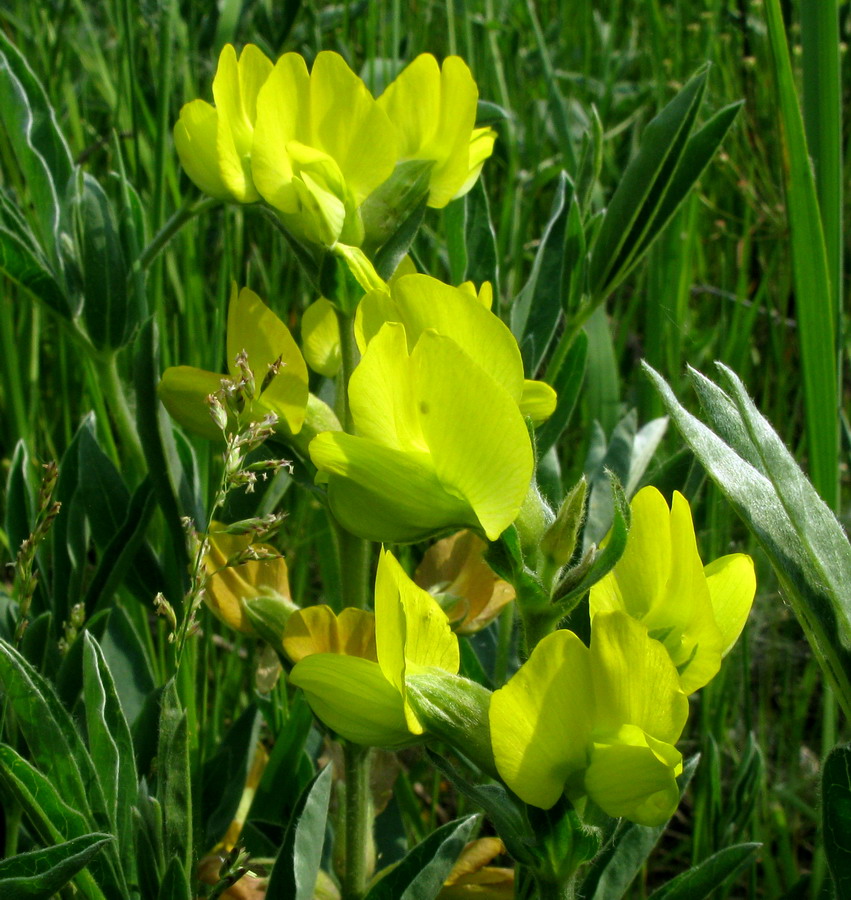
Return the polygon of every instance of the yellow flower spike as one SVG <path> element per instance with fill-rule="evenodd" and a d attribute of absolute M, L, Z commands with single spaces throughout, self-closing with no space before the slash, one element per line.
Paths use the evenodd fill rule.
<path fill-rule="evenodd" d="M 414 582 L 437 597 L 456 634 L 472 634 L 485 628 L 515 596 L 514 588 L 496 575 L 483 559 L 488 545 L 471 531 L 465 530 L 438 541 L 427 550 L 414 575 Z"/>
<path fill-rule="evenodd" d="M 432 54 L 422 54 L 413 61 L 387 88 L 378 101 L 398 130 L 400 137 L 399 158 L 433 161 L 434 165 L 430 173 L 428 206 L 441 209 L 453 198 L 464 194 L 472 187 L 486 158 L 491 155 L 495 134 L 491 129 L 475 129 L 478 90 L 468 67 L 459 57 L 449 56 L 440 67 Z"/>
<path fill-rule="evenodd" d="M 613 570 L 591 589 L 590 602 L 591 617 L 608 610 L 622 610 L 645 625 L 652 636 L 662 642 L 679 671 L 683 690 L 690 693 L 705 685 L 719 670 L 722 658 L 734 644 L 744 625 L 752 603 L 756 587 L 752 561 L 742 553 L 724 557 L 704 567 L 698 553 L 690 509 L 684 497 L 675 492 L 671 509 L 656 488 L 646 487 L 632 500 L 632 522 L 625 552 Z"/>
<path fill-rule="evenodd" d="M 250 156 L 256 115 L 258 93 L 272 70 L 272 63 L 255 45 L 246 45 L 238 59 L 233 46 L 229 44 L 222 49 L 213 83 L 214 107 L 201 100 L 196 100 L 184 106 L 174 130 L 175 145 L 184 168 L 191 179 L 202 191 L 220 199 L 249 203 L 260 199 L 253 182 Z"/>
<path fill-rule="evenodd" d="M 460 659 L 457 641 L 436 601 L 411 581 L 389 551 L 382 551 L 379 560 L 375 593 L 376 610 L 374 644 L 370 644 L 369 614 L 347 609 L 338 617 L 321 608 L 309 608 L 291 616 L 284 639 L 285 651 L 297 661 L 290 675 L 291 683 L 303 689 L 317 717 L 342 736 L 357 743 L 398 748 L 417 740 L 425 731 L 405 699 L 407 675 L 422 672 L 457 673 Z"/>
<path fill-rule="evenodd" d="M 232 559 L 251 545 L 251 535 L 232 535 L 215 530 L 209 534 L 209 551 L 203 560 L 208 579 L 205 588 L 204 599 L 209 609 L 224 623 L 235 630 L 253 637 L 261 637 L 246 609 L 246 604 L 256 598 L 266 598 L 281 610 L 280 618 L 285 620 L 296 607 L 291 598 L 286 561 L 280 557 L 247 561 L 235 566 L 226 566 L 227 561 Z M 258 543 L 257 548 L 274 553 L 274 548 Z"/>
<path fill-rule="evenodd" d="M 515 519 L 528 489 L 533 465 L 531 446 L 524 421 L 513 399 L 502 386 L 471 360 L 454 341 L 431 330 L 423 332 L 409 356 L 404 326 L 388 322 L 373 340 L 351 380 L 349 390 L 350 406 L 357 434 L 321 433 L 310 445 L 311 458 L 319 471 L 319 480 L 327 481 L 331 508 L 340 523 L 357 535 L 379 541 L 407 542 L 424 538 L 445 527 L 477 526 L 493 540 Z"/>
<path fill-rule="evenodd" d="M 503 781 L 526 802 L 546 809 L 554 805 L 563 791 L 574 802 L 586 795 L 611 816 L 623 816 L 643 825 L 659 825 L 672 815 L 679 799 L 676 778 L 682 767 L 681 756 L 674 746 L 688 715 L 688 700 L 680 687 L 678 675 L 662 645 L 650 637 L 641 624 L 618 611 L 598 615 L 593 622 L 591 647 L 587 649 L 573 633 L 561 630 L 550 634 L 537 645 L 528 661 L 491 699 L 490 724 L 495 761 Z"/>
<path fill-rule="evenodd" d="M 364 85 L 337 53 L 325 51 L 318 54 L 310 74 L 301 56 L 290 52 L 278 60 L 258 97 L 257 119 L 252 148 L 252 165 L 256 186 L 266 201 L 281 212 L 288 227 L 299 237 L 332 247 L 338 240 L 357 245 L 363 237 L 357 210 L 366 197 L 390 175 L 396 162 L 397 132 Z"/>

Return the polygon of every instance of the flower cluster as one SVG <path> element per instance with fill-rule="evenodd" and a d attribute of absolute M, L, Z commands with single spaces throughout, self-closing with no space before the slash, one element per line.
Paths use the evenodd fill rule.
<path fill-rule="evenodd" d="M 687 501 L 675 493 L 671 509 L 658 491 L 646 487 L 632 501 L 631 529 L 620 562 L 590 586 L 591 642 L 556 626 L 564 608 L 551 604 L 568 575 L 583 588 L 593 553 L 568 571 L 584 512 L 584 484 L 556 517 L 537 491 L 532 431 L 554 413 L 557 397 L 549 384 L 527 378 L 516 337 L 494 310 L 491 285 L 447 285 L 403 262 L 386 284 L 373 269 L 375 254 L 404 214 L 421 203 L 440 208 L 470 189 L 493 146 L 494 133 L 475 126 L 477 88 L 463 61 L 420 56 L 376 99 L 337 53 L 319 53 L 310 72 L 301 56 L 289 52 L 274 64 L 253 45 L 237 53 L 229 45 L 222 51 L 213 87 L 214 107 L 198 99 L 183 108 L 174 136 L 185 170 L 201 189 L 221 199 L 269 204 L 296 240 L 337 250 L 362 290 L 345 304 L 319 298 L 300 321 L 300 347 L 287 326 L 252 291 L 232 289 L 226 341 L 230 371 L 248 385 L 242 419 L 274 417 L 276 434 L 300 453 L 342 534 L 385 544 L 416 543 L 456 531 L 431 546 L 413 581 L 390 550 L 380 549 L 372 611 L 317 605 L 298 610 L 289 598 L 285 564 L 268 549 L 220 534 L 208 538 L 206 597 L 215 614 L 235 629 L 266 639 L 293 664 L 290 677 L 328 728 L 351 743 L 392 748 L 437 739 L 447 742 L 529 805 L 550 810 L 565 796 L 577 811 L 590 802 L 609 815 L 652 826 L 662 824 L 677 807 L 682 757 L 676 746 L 688 718 L 688 695 L 711 680 L 744 626 L 755 592 L 752 561 L 740 553 L 702 564 Z M 548 630 L 514 674 L 493 692 L 460 674 L 462 654 L 458 636 L 484 627 L 529 584 Z M 186 366 L 166 370 L 159 393 L 174 418 L 198 433 L 215 435 L 227 430 L 226 412 L 212 424 L 206 398 L 218 390 L 222 376 Z M 514 585 L 497 577 L 484 559 L 488 546 L 512 527 L 515 554 Z M 309 365 L 337 412 L 309 391 Z"/>
<path fill-rule="evenodd" d="M 367 237 L 380 244 L 386 236 L 387 218 L 396 218 L 395 204 L 421 192 L 429 206 L 439 208 L 470 190 L 493 147 L 495 135 L 490 128 L 475 128 L 478 91 L 469 69 L 459 57 L 448 57 L 440 67 L 432 55 L 422 54 L 397 77 L 377 100 L 337 52 L 319 52 L 310 71 L 301 55 L 288 52 L 274 64 L 254 45 L 246 46 L 239 57 L 231 44 L 222 49 L 213 85 L 214 106 L 198 98 L 184 106 L 174 130 L 175 143 L 185 171 L 202 191 L 220 199 L 249 203 L 262 200 L 278 211 L 285 225 L 298 239 L 326 246 L 341 242 L 359 247 Z"/>

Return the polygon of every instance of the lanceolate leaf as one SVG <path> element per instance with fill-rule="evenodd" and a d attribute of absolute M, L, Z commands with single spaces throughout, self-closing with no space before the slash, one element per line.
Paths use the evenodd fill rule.
<path fill-rule="evenodd" d="M 390 872 L 380 879 L 368 893 L 366 900 L 435 900 L 455 862 L 469 839 L 478 818 L 474 815 L 450 822 L 435 831 L 406 855 Z"/>
<path fill-rule="evenodd" d="M 735 875 L 754 862 L 755 853 L 763 846 L 757 843 L 745 843 L 726 848 L 716 853 L 708 859 L 675 877 L 652 894 L 649 900 L 702 900 L 713 895 L 722 883 Z"/>
<path fill-rule="evenodd" d="M 113 837 L 107 834 L 95 833 L 79 837 L 59 845 L 14 856 L 0 862 L 0 893 L 8 900 L 49 900 L 75 876 Z"/>
<path fill-rule="evenodd" d="M 832 749 L 824 764 L 822 779 L 823 833 L 828 862 L 833 879 L 837 898 L 848 895 L 851 890 L 851 747 L 847 745 Z"/>
<path fill-rule="evenodd" d="M 71 313 L 65 294 L 47 264 L 38 251 L 6 227 L 0 226 L 0 270 L 12 280 L 59 315 L 68 318 Z"/>
<path fill-rule="evenodd" d="M 638 153 L 628 166 L 609 205 L 594 246 L 590 270 L 590 284 L 593 297 L 604 297 L 630 266 L 632 256 L 640 244 L 663 198 L 684 151 L 705 91 L 708 69 L 702 69 L 646 127 Z"/>
<path fill-rule="evenodd" d="M 193 860 L 192 815 L 192 800 L 186 712 L 181 708 L 175 683 L 172 679 L 162 691 L 157 759 L 157 798 L 163 811 L 165 859 L 174 859 L 187 872 L 191 871 Z"/>
<path fill-rule="evenodd" d="M 295 900 L 312 900 L 322 858 L 331 788 L 331 766 L 325 766 L 305 789 L 297 805 L 271 874 L 268 891 L 268 897 L 286 897 Z"/>
<path fill-rule="evenodd" d="M 4 35 L 0 32 L 0 118 L 5 126 L 4 131 L 10 141 L 40 220 L 41 236 L 45 250 L 53 256 L 55 264 L 59 256 L 56 241 L 60 215 L 59 199 L 73 171 L 73 163 L 69 149 L 57 125 L 54 112 L 41 85 L 26 60 Z"/>
<path fill-rule="evenodd" d="M 91 756 L 99 773 L 114 832 L 118 839 L 118 851 L 122 862 L 121 869 L 123 875 L 133 884 L 135 857 L 133 850 L 132 806 L 137 796 L 138 787 L 132 738 L 117 694 L 113 678 L 100 647 L 89 631 L 83 634 L 84 648 L 83 677 L 87 730 Z"/>
<path fill-rule="evenodd" d="M 851 716 L 851 608 L 847 593 L 847 577 L 849 550 L 843 532 L 823 503 L 814 498 L 814 491 L 731 372 L 721 369 L 730 387 L 730 396 L 716 387 L 710 390 L 702 376 L 695 375 L 710 424 L 734 442 L 735 449 L 682 407 L 662 377 L 645 365 L 679 431 L 715 482 L 762 545 L 812 647 L 837 692 L 846 714 Z"/>

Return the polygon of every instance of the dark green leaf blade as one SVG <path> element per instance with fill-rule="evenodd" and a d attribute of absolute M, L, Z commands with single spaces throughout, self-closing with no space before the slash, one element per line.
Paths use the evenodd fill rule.
<path fill-rule="evenodd" d="M 713 895 L 722 883 L 732 878 L 747 866 L 753 863 L 755 855 L 762 845 L 758 843 L 744 843 L 723 849 L 697 865 L 675 877 L 653 893 L 648 900 L 703 900 Z"/>
<path fill-rule="evenodd" d="M 396 866 L 375 884 L 368 894 L 366 900 L 434 900 L 440 891 L 446 878 L 471 835 L 479 817 L 473 815 L 443 825 L 410 851 Z"/>
<path fill-rule="evenodd" d="M 823 767 L 822 784 L 822 809 L 824 842 L 828 863 L 834 882 L 837 897 L 851 896 L 851 745 L 837 746 L 829 753 Z"/>
<path fill-rule="evenodd" d="M 331 766 L 327 766 L 319 772 L 302 793 L 291 820 L 270 877 L 268 892 L 269 897 L 291 898 L 295 900 L 312 900 L 322 858 L 331 788 Z"/>
<path fill-rule="evenodd" d="M 105 845 L 114 839 L 110 834 L 94 833 L 80 836 L 62 844 L 48 848 L 20 854 L 0 862 L 0 892 L 5 900 L 48 900 L 76 876 Z"/>

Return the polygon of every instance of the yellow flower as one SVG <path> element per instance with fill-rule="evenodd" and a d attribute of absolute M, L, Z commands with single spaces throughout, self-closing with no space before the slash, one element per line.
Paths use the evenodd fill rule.
<path fill-rule="evenodd" d="M 356 743 L 375 746 L 398 747 L 414 742 L 425 732 L 407 698 L 406 677 L 434 669 L 456 674 L 460 663 L 458 643 L 434 598 L 411 582 L 391 553 L 381 551 L 375 587 L 375 618 L 360 610 L 344 610 L 338 619 L 330 610 L 318 611 L 313 606 L 291 616 L 283 642 L 286 652 L 297 661 L 289 680 L 304 691 L 315 715 L 338 734 Z"/>
<path fill-rule="evenodd" d="M 590 589 L 590 617 L 612 610 L 621 610 L 644 624 L 652 636 L 663 642 L 680 674 L 683 690 L 691 693 L 706 684 L 719 670 L 722 659 L 734 645 L 747 619 L 754 597 L 756 585 L 752 559 L 743 553 L 724 556 L 704 567 L 699 556 L 689 503 L 675 491 L 671 510 L 657 488 L 646 487 L 635 496 L 631 504 L 631 524 L 625 552 L 612 571 Z"/>
<path fill-rule="evenodd" d="M 688 714 L 688 701 L 680 686 L 678 675 L 665 650 L 641 624 L 619 611 L 599 614 L 593 622 L 590 649 L 571 631 L 557 630 L 538 643 L 530 657 L 504 687 L 494 693 L 490 706 L 490 726 L 495 764 L 504 782 L 525 802 L 549 810 L 563 792 L 575 803 L 586 795 L 608 814 L 650 826 L 662 824 L 673 814 L 680 796 L 675 778 L 682 770 L 682 757 L 674 746 L 682 731 Z"/>
<path fill-rule="evenodd" d="M 202 100 L 194 100 L 184 106 L 174 130 L 175 145 L 183 167 L 191 179 L 202 191 L 220 199 L 249 203 L 260 199 L 252 178 L 250 155 L 256 118 L 258 93 L 272 70 L 272 63 L 256 46 L 247 44 L 238 60 L 233 46 L 229 44 L 222 49 L 213 83 L 214 107 Z"/>
<path fill-rule="evenodd" d="M 269 558 L 250 560 L 228 567 L 228 561 L 236 558 L 251 546 L 251 535 L 234 535 L 215 530 L 208 536 L 209 552 L 205 555 L 204 564 L 208 577 L 205 587 L 204 599 L 209 609 L 224 623 L 235 630 L 253 637 L 263 637 L 280 647 L 280 638 L 287 618 L 297 608 L 291 599 L 286 561 L 271 547 L 263 544 L 253 544 L 255 550 L 269 554 Z"/>
<path fill-rule="evenodd" d="M 415 582 L 438 598 L 456 634 L 472 634 L 486 627 L 515 596 L 514 588 L 495 574 L 485 561 L 484 556 L 488 545 L 471 531 L 465 530 L 438 541 L 427 550 L 414 575 Z"/>
<path fill-rule="evenodd" d="M 466 193 L 473 185 L 486 159 L 491 155 L 496 134 L 491 128 L 475 128 L 478 96 L 477 86 L 466 63 L 456 55 L 446 58 L 440 67 L 432 54 L 422 54 L 403 70 L 378 99 L 378 103 L 399 131 L 399 159 L 429 161 L 433 163 L 429 176 L 428 206 L 441 209 L 451 200 Z"/>
<path fill-rule="evenodd" d="M 285 224 L 299 238 L 332 247 L 337 241 L 359 246 L 364 235 L 358 212 L 359 205 L 392 173 L 397 157 L 397 131 L 364 85 L 337 52 L 320 51 L 309 74 L 302 56 L 291 52 L 281 57 L 261 90 L 257 102 L 257 121 L 252 150 L 252 168 L 257 189 L 268 203 L 280 211 Z"/>

